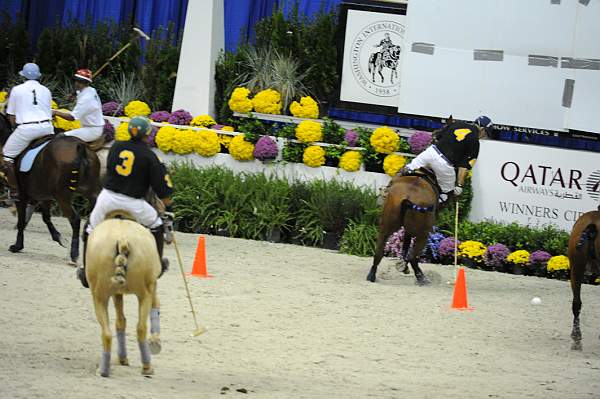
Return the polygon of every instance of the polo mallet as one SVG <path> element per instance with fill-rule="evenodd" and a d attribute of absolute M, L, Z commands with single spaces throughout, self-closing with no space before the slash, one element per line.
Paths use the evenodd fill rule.
<path fill-rule="evenodd" d="M 455 271 L 458 263 L 458 232 L 459 210 L 459 202 L 460 201 L 456 200 L 455 222 L 454 231 L 454 263 Z"/>
<path fill-rule="evenodd" d="M 201 335 L 208 330 L 204 327 L 199 325 L 197 321 L 196 315 L 191 298 L 187 281 L 183 267 L 183 265 L 178 247 L 175 236 L 175 234 L 173 231 L 173 245 L 174 245 L 181 273 L 184 283 L 186 291 L 194 321 L 196 329 L 190 336 L 194 337 Z"/>
<path fill-rule="evenodd" d="M 95 78 L 104 69 L 115 59 L 128 48 L 132 45 L 135 40 L 140 39 L 144 39 L 147 41 L 151 40 L 149 36 L 139 28 L 133 28 L 133 31 L 137 34 L 133 38 L 112 56 L 112 57 L 108 59 L 106 63 L 101 66 L 96 72 L 94 72 L 92 77 Z"/>

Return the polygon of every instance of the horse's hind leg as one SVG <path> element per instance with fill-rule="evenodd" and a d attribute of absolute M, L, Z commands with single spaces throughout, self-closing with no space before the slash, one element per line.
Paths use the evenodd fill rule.
<path fill-rule="evenodd" d="M 153 296 L 152 307 L 150 313 L 150 329 L 151 335 L 149 341 L 150 350 L 153 355 L 159 354 L 161 350 L 160 329 L 160 303 L 157 294 L 156 285 L 155 287 Z"/>
<path fill-rule="evenodd" d="M 116 331 L 118 347 L 118 353 L 119 363 L 122 365 L 130 365 L 127 358 L 126 339 L 126 319 L 124 314 L 123 305 L 123 295 L 117 294 L 113 296 L 116 314 Z"/>
<path fill-rule="evenodd" d="M 61 235 L 56 229 L 51 220 L 51 206 L 52 202 L 48 201 L 45 201 L 41 203 L 42 218 L 48 229 L 51 235 L 53 241 L 57 242 L 60 245 L 64 247 L 61 239 Z"/>
<path fill-rule="evenodd" d="M 109 325 L 108 309 L 107 309 L 109 297 L 99 297 L 94 294 L 94 304 L 96 316 L 101 328 L 101 334 L 103 346 L 103 351 L 99 369 L 100 375 L 104 377 L 108 377 L 110 372 L 110 364 L 111 352 L 112 336 Z"/>
<path fill-rule="evenodd" d="M 377 268 L 383 257 L 385 244 L 389 235 L 388 231 L 384 231 L 384 229 L 380 228 L 377 241 L 377 245 L 376 250 L 374 255 L 373 264 L 371 268 L 367 277 L 367 281 L 374 282 L 376 281 Z"/>
<path fill-rule="evenodd" d="M 409 260 L 415 274 L 417 284 L 422 286 L 425 285 L 429 285 L 430 283 L 429 279 L 428 279 L 420 268 L 418 264 L 419 255 L 420 255 L 426 244 L 427 240 L 427 236 L 420 236 L 415 239 L 414 245 L 409 252 Z"/>
<path fill-rule="evenodd" d="M 573 316 L 574 316 L 571 337 L 573 341 L 571 348 L 573 350 L 582 350 L 582 336 L 580 328 L 580 321 L 579 316 L 582 305 L 580 293 L 581 293 L 581 286 L 585 269 L 585 265 L 580 262 L 573 262 L 571 272 L 571 286 L 573 294 L 572 308 Z"/>
<path fill-rule="evenodd" d="M 402 271 L 405 275 L 410 273 L 409 267 L 409 261 L 408 257 L 411 244 L 412 240 L 412 237 L 405 232 L 403 243 L 402 252 L 402 257 L 405 263 L 404 268 Z"/>
<path fill-rule="evenodd" d="M 24 248 L 24 231 L 26 223 L 26 218 L 27 202 L 24 198 L 16 202 L 18 220 L 17 225 L 18 232 L 17 233 L 17 238 L 15 243 L 9 247 L 9 251 L 14 253 L 19 252 Z"/>
<path fill-rule="evenodd" d="M 70 253 L 70 263 L 76 264 L 79 256 L 79 240 L 80 228 L 81 220 L 78 214 L 71 204 L 71 200 L 72 196 L 70 194 L 57 197 L 57 201 L 62 212 L 64 216 L 68 218 L 72 229 L 72 235 Z"/>
<path fill-rule="evenodd" d="M 151 309 L 153 298 L 153 290 L 149 291 L 147 290 L 140 296 L 138 296 L 139 308 L 139 317 L 137 327 L 137 336 L 140 352 L 142 364 L 142 369 L 141 373 L 144 375 L 153 375 L 153 370 L 151 364 L 151 354 L 149 344 L 147 340 L 147 322 Z"/>

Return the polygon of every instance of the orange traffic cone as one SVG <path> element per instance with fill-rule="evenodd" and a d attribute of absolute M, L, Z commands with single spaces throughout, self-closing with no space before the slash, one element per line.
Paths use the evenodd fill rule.
<path fill-rule="evenodd" d="M 458 271 L 458 273 L 455 284 L 452 304 L 451 308 L 458 310 L 470 310 L 468 304 L 467 295 L 466 278 L 465 271 L 462 266 Z"/>
<path fill-rule="evenodd" d="M 205 239 L 204 235 L 199 235 L 197 247 L 193 265 L 191 274 L 190 275 L 194 277 L 205 278 L 209 278 L 214 276 L 207 274 L 206 260 L 206 256 Z"/>

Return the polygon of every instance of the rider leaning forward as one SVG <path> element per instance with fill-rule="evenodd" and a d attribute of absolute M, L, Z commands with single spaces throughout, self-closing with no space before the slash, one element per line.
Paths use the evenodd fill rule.
<path fill-rule="evenodd" d="M 89 223 L 84 232 L 83 240 L 84 244 L 84 255 L 87 244 L 87 237 L 98 224 L 102 222 L 110 212 L 120 210 L 127 212 L 139 223 L 150 228 L 155 239 L 162 266 L 162 273 L 168 268 L 168 260 L 162 258 L 164 241 L 164 223 L 158 213 L 144 198 L 151 187 L 167 208 L 171 205 L 172 184 L 166 168 L 143 140 L 151 132 L 151 125 L 149 119 L 142 117 L 134 117 L 129 123 L 130 141 L 116 141 L 110 149 L 107 160 L 107 172 L 104 187 L 98 197 L 89 219 Z M 78 269 L 77 275 L 86 289 L 88 285 L 85 273 L 85 255 L 83 269 Z"/>
<path fill-rule="evenodd" d="M 411 174 L 419 168 L 428 168 L 434 172 L 441 191 L 439 201 L 441 205 L 448 200 L 450 193 L 459 196 L 462 192 L 467 172 L 474 165 L 479 153 L 479 139 L 486 137 L 492 126 L 492 122 L 488 116 L 480 116 L 473 123 L 469 123 L 457 121 L 449 124 L 437 132 L 434 139 L 434 143 L 416 157 L 396 175 L 401 176 Z M 458 168 L 458 179 L 456 172 Z"/>

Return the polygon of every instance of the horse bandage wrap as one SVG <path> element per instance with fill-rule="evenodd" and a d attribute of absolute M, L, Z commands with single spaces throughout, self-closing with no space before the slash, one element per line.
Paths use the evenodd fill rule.
<path fill-rule="evenodd" d="M 127 358 L 126 341 L 126 335 L 124 330 L 122 331 L 117 331 L 118 351 L 119 360 L 121 360 Z"/>
<path fill-rule="evenodd" d="M 150 364 L 151 360 L 151 355 L 149 346 L 148 341 L 138 342 L 142 362 L 145 366 L 146 365 Z"/>
<path fill-rule="evenodd" d="M 150 328 L 151 334 L 160 334 L 160 310 L 157 308 L 152 308 L 150 314 L 150 321 L 151 323 Z"/>
<path fill-rule="evenodd" d="M 103 352 L 100 364 L 100 375 L 104 377 L 108 377 L 110 368 L 110 364 L 111 354 L 110 352 Z"/>

